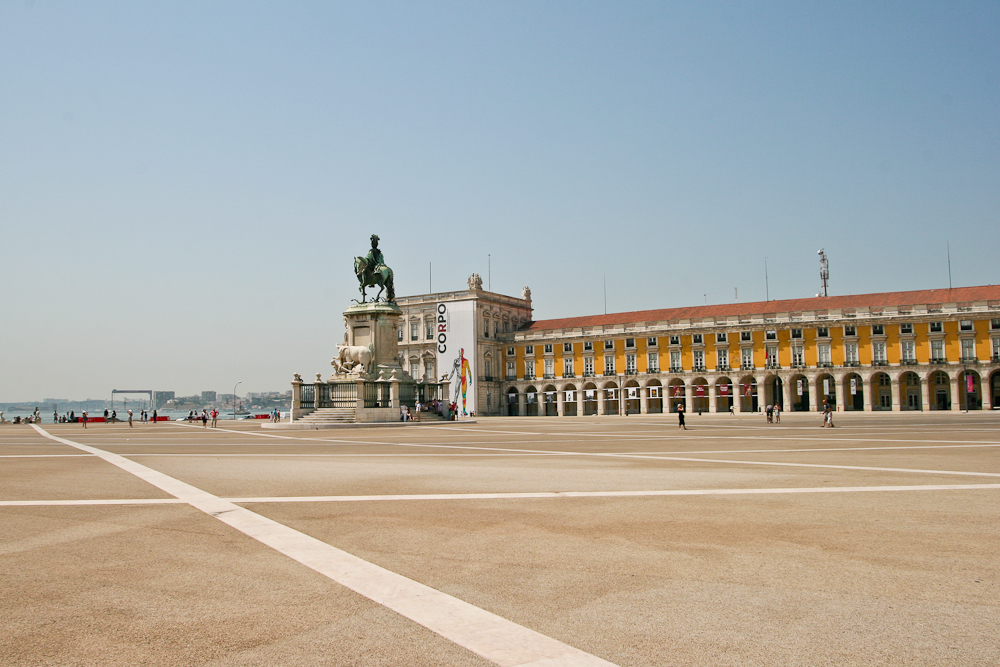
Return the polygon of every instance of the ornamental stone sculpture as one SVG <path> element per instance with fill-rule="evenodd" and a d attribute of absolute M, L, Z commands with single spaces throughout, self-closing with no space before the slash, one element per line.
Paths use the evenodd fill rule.
<path fill-rule="evenodd" d="M 355 272 L 360 284 L 359 290 L 362 296 L 360 303 L 366 303 L 366 287 L 379 285 L 380 289 L 373 301 L 378 301 L 382 296 L 384 290 L 386 293 L 385 302 L 395 303 L 395 296 L 392 269 L 385 265 L 382 251 L 378 248 L 379 236 L 372 234 L 371 239 L 371 249 L 365 257 L 355 257 Z"/>

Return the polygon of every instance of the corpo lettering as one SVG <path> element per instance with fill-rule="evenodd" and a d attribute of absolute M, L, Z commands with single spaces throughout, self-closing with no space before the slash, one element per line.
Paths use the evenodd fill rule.
<path fill-rule="evenodd" d="M 437 306 L 438 317 L 437 319 L 438 325 L 437 329 L 438 333 L 437 339 L 438 343 L 438 353 L 445 353 L 447 349 L 447 308 L 445 304 L 442 303 Z"/>

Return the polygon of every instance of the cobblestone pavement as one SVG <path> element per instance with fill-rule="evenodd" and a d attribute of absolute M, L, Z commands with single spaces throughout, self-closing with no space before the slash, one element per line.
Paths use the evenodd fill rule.
<path fill-rule="evenodd" d="M 817 414 L 784 414 L 780 425 L 750 415 L 688 415 L 689 431 L 678 431 L 675 416 L 480 418 L 477 423 L 272 432 L 242 421 L 210 429 L 179 424 L 1 426 L 0 438 L 0 664 L 7 665 L 667 665 L 1000 665 L 1000 412 L 965 413 L 839 414 L 834 429 L 822 429 Z"/>

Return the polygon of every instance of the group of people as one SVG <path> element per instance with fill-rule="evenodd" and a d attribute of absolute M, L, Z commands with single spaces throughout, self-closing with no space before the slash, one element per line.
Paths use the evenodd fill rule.
<path fill-rule="evenodd" d="M 414 410 L 418 423 L 421 419 L 421 413 L 432 412 L 444 416 L 444 410 L 448 411 L 451 420 L 455 420 L 457 416 L 457 404 L 454 402 L 447 404 L 437 399 L 434 399 L 426 403 L 418 401 L 415 403 Z M 412 421 L 414 418 L 410 411 L 409 407 L 405 405 L 400 405 L 401 421 Z"/>
<path fill-rule="evenodd" d="M 765 409 L 766 419 L 766 423 L 780 423 L 781 407 L 778 403 L 773 405 L 768 404 Z"/>
<path fill-rule="evenodd" d="M 209 420 L 211 420 L 211 425 L 213 428 L 217 427 L 218 410 L 214 408 L 210 411 L 204 409 L 199 413 L 190 410 L 186 421 L 193 422 L 201 421 L 202 425 L 207 428 Z"/>

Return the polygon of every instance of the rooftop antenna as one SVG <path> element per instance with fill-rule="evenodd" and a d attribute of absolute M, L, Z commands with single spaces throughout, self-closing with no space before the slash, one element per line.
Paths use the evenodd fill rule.
<path fill-rule="evenodd" d="M 738 302 L 738 287 L 734 287 L 734 298 L 735 302 Z"/>
<path fill-rule="evenodd" d="M 817 296 L 828 297 L 829 266 L 828 261 L 824 248 L 816 251 L 820 258 L 821 293 Z"/>
<path fill-rule="evenodd" d="M 767 262 L 767 258 L 765 255 L 765 278 L 766 296 L 766 300 L 769 301 L 769 294 L 768 275 Z"/>
<path fill-rule="evenodd" d="M 953 289 L 952 288 L 951 261 L 950 263 L 950 242 L 946 242 L 947 254 L 948 269 L 949 285 L 949 290 Z"/>

